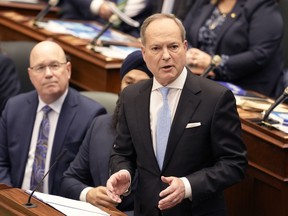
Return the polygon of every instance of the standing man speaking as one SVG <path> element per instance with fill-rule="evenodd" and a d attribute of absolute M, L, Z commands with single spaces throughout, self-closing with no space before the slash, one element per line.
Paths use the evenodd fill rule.
<path fill-rule="evenodd" d="M 117 135 L 110 159 L 111 175 L 107 182 L 107 193 L 114 201 L 121 202 L 120 195 L 129 194 L 130 184 L 137 168 L 139 177 L 134 210 L 135 216 L 142 215 L 156 216 L 161 215 L 223 216 L 227 214 L 223 194 L 223 190 L 243 179 L 247 163 L 245 146 L 241 138 L 241 123 L 237 112 L 234 95 L 231 91 L 213 81 L 194 75 L 185 67 L 186 59 L 187 42 L 185 38 L 185 30 L 180 20 L 170 14 L 154 14 L 146 19 L 141 28 L 142 52 L 146 63 L 154 78 L 128 87 L 121 93 L 120 104 L 120 117 L 117 129 Z"/>

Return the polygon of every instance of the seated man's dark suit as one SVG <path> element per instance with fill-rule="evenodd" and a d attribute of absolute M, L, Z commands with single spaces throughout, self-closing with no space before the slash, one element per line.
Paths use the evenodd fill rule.
<path fill-rule="evenodd" d="M 20 89 L 20 81 L 18 75 L 18 73 L 12 60 L 6 56 L 0 54 L 0 116 L 7 100 L 9 98 L 19 93 Z"/>
<path fill-rule="evenodd" d="M 84 188 L 89 187 L 105 186 L 107 181 L 109 177 L 109 161 L 110 155 L 116 134 L 115 130 L 112 126 L 112 115 L 108 114 L 106 115 L 102 115 L 94 119 L 91 125 L 75 159 L 70 165 L 68 169 L 64 174 L 63 179 L 61 183 L 61 188 L 60 195 L 66 197 L 73 199 L 79 200 L 80 194 Z M 125 211 L 133 209 L 133 199 L 134 201 L 133 192 L 130 195 L 124 198 L 122 203 L 117 207 L 121 210 Z"/>
<path fill-rule="evenodd" d="M 22 185 L 27 160 L 30 147 L 30 143 L 38 104 L 38 95 L 36 91 L 18 95 L 8 100 L 0 120 L 0 182 L 11 186 L 20 188 Z M 62 158 L 49 173 L 49 194 L 59 194 L 60 182 L 62 175 L 76 155 L 87 131 L 94 117 L 106 113 L 106 110 L 99 104 L 81 95 L 70 87 L 62 107 L 59 117 L 54 139 L 50 162 L 50 167 L 63 149 L 68 149 Z"/>

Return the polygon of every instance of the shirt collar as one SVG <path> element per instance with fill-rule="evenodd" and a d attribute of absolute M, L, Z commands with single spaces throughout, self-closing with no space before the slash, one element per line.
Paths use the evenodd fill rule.
<path fill-rule="evenodd" d="M 49 104 L 44 103 L 38 95 L 39 102 L 37 110 L 37 112 L 41 111 L 41 110 L 45 105 L 49 105 L 50 108 L 54 111 L 59 114 L 60 112 L 65 99 L 68 93 L 68 88 L 67 88 L 63 95 L 55 101 L 53 103 Z"/>
<path fill-rule="evenodd" d="M 181 89 L 182 91 L 187 75 L 187 71 L 186 67 L 184 67 L 180 75 L 171 83 L 169 83 L 166 87 L 174 89 Z M 155 77 L 153 78 L 153 82 L 152 91 L 153 91 L 162 87 L 163 87 L 155 78 Z"/>

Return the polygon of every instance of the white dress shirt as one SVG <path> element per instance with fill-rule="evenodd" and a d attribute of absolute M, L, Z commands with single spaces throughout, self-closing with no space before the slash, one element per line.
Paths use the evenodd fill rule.
<path fill-rule="evenodd" d="M 35 121 L 30 144 L 30 148 L 26 165 L 22 187 L 25 190 L 30 189 L 30 183 L 33 165 L 37 143 L 39 130 L 41 122 L 43 117 L 43 113 L 42 108 L 46 105 L 50 105 L 48 106 L 52 109 L 48 114 L 49 121 L 50 127 L 48 140 L 47 153 L 45 164 L 45 173 L 49 170 L 50 166 L 50 161 L 53 144 L 55 133 L 60 112 L 64 101 L 67 95 L 68 91 L 68 88 L 65 93 L 57 100 L 54 102 L 50 104 L 46 104 L 39 98 L 39 102 L 38 106 Z M 44 180 L 43 191 L 44 193 L 48 193 L 48 187 L 49 175 L 47 175 Z"/>
<path fill-rule="evenodd" d="M 150 100 L 150 123 L 152 139 L 153 143 L 153 147 L 155 155 L 156 155 L 156 135 L 157 115 L 158 111 L 159 111 L 163 104 L 163 101 L 161 93 L 159 90 L 159 88 L 163 87 L 154 77 Z M 178 78 L 171 83 L 166 86 L 166 87 L 170 88 L 168 95 L 168 102 L 171 113 L 171 117 L 172 121 L 173 124 L 173 120 L 178 104 L 187 75 L 187 70 L 184 66 L 184 68 L 182 72 Z M 179 178 L 183 181 L 185 188 L 185 198 L 189 198 L 192 199 L 192 189 L 188 180 L 186 177 L 181 177 L 183 178 Z"/>

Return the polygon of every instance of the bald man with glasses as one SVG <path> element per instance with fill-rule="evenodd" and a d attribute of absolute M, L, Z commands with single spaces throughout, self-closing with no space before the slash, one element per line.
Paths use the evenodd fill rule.
<path fill-rule="evenodd" d="M 65 150 L 64 154 L 60 161 L 56 164 L 45 179 L 44 184 L 40 184 L 38 188 L 41 192 L 53 194 L 58 194 L 62 175 L 76 155 L 88 128 L 95 117 L 106 113 L 105 107 L 81 95 L 75 90 L 69 87 L 69 82 L 71 75 L 71 63 L 67 61 L 66 56 L 62 48 L 54 42 L 50 41 L 44 41 L 37 44 L 32 50 L 30 56 L 30 65 L 28 72 L 30 79 L 36 90 L 13 97 L 8 100 L 0 120 L 0 183 L 19 188 L 33 190 L 39 183 L 41 179 L 55 161 L 58 155 Z"/>

